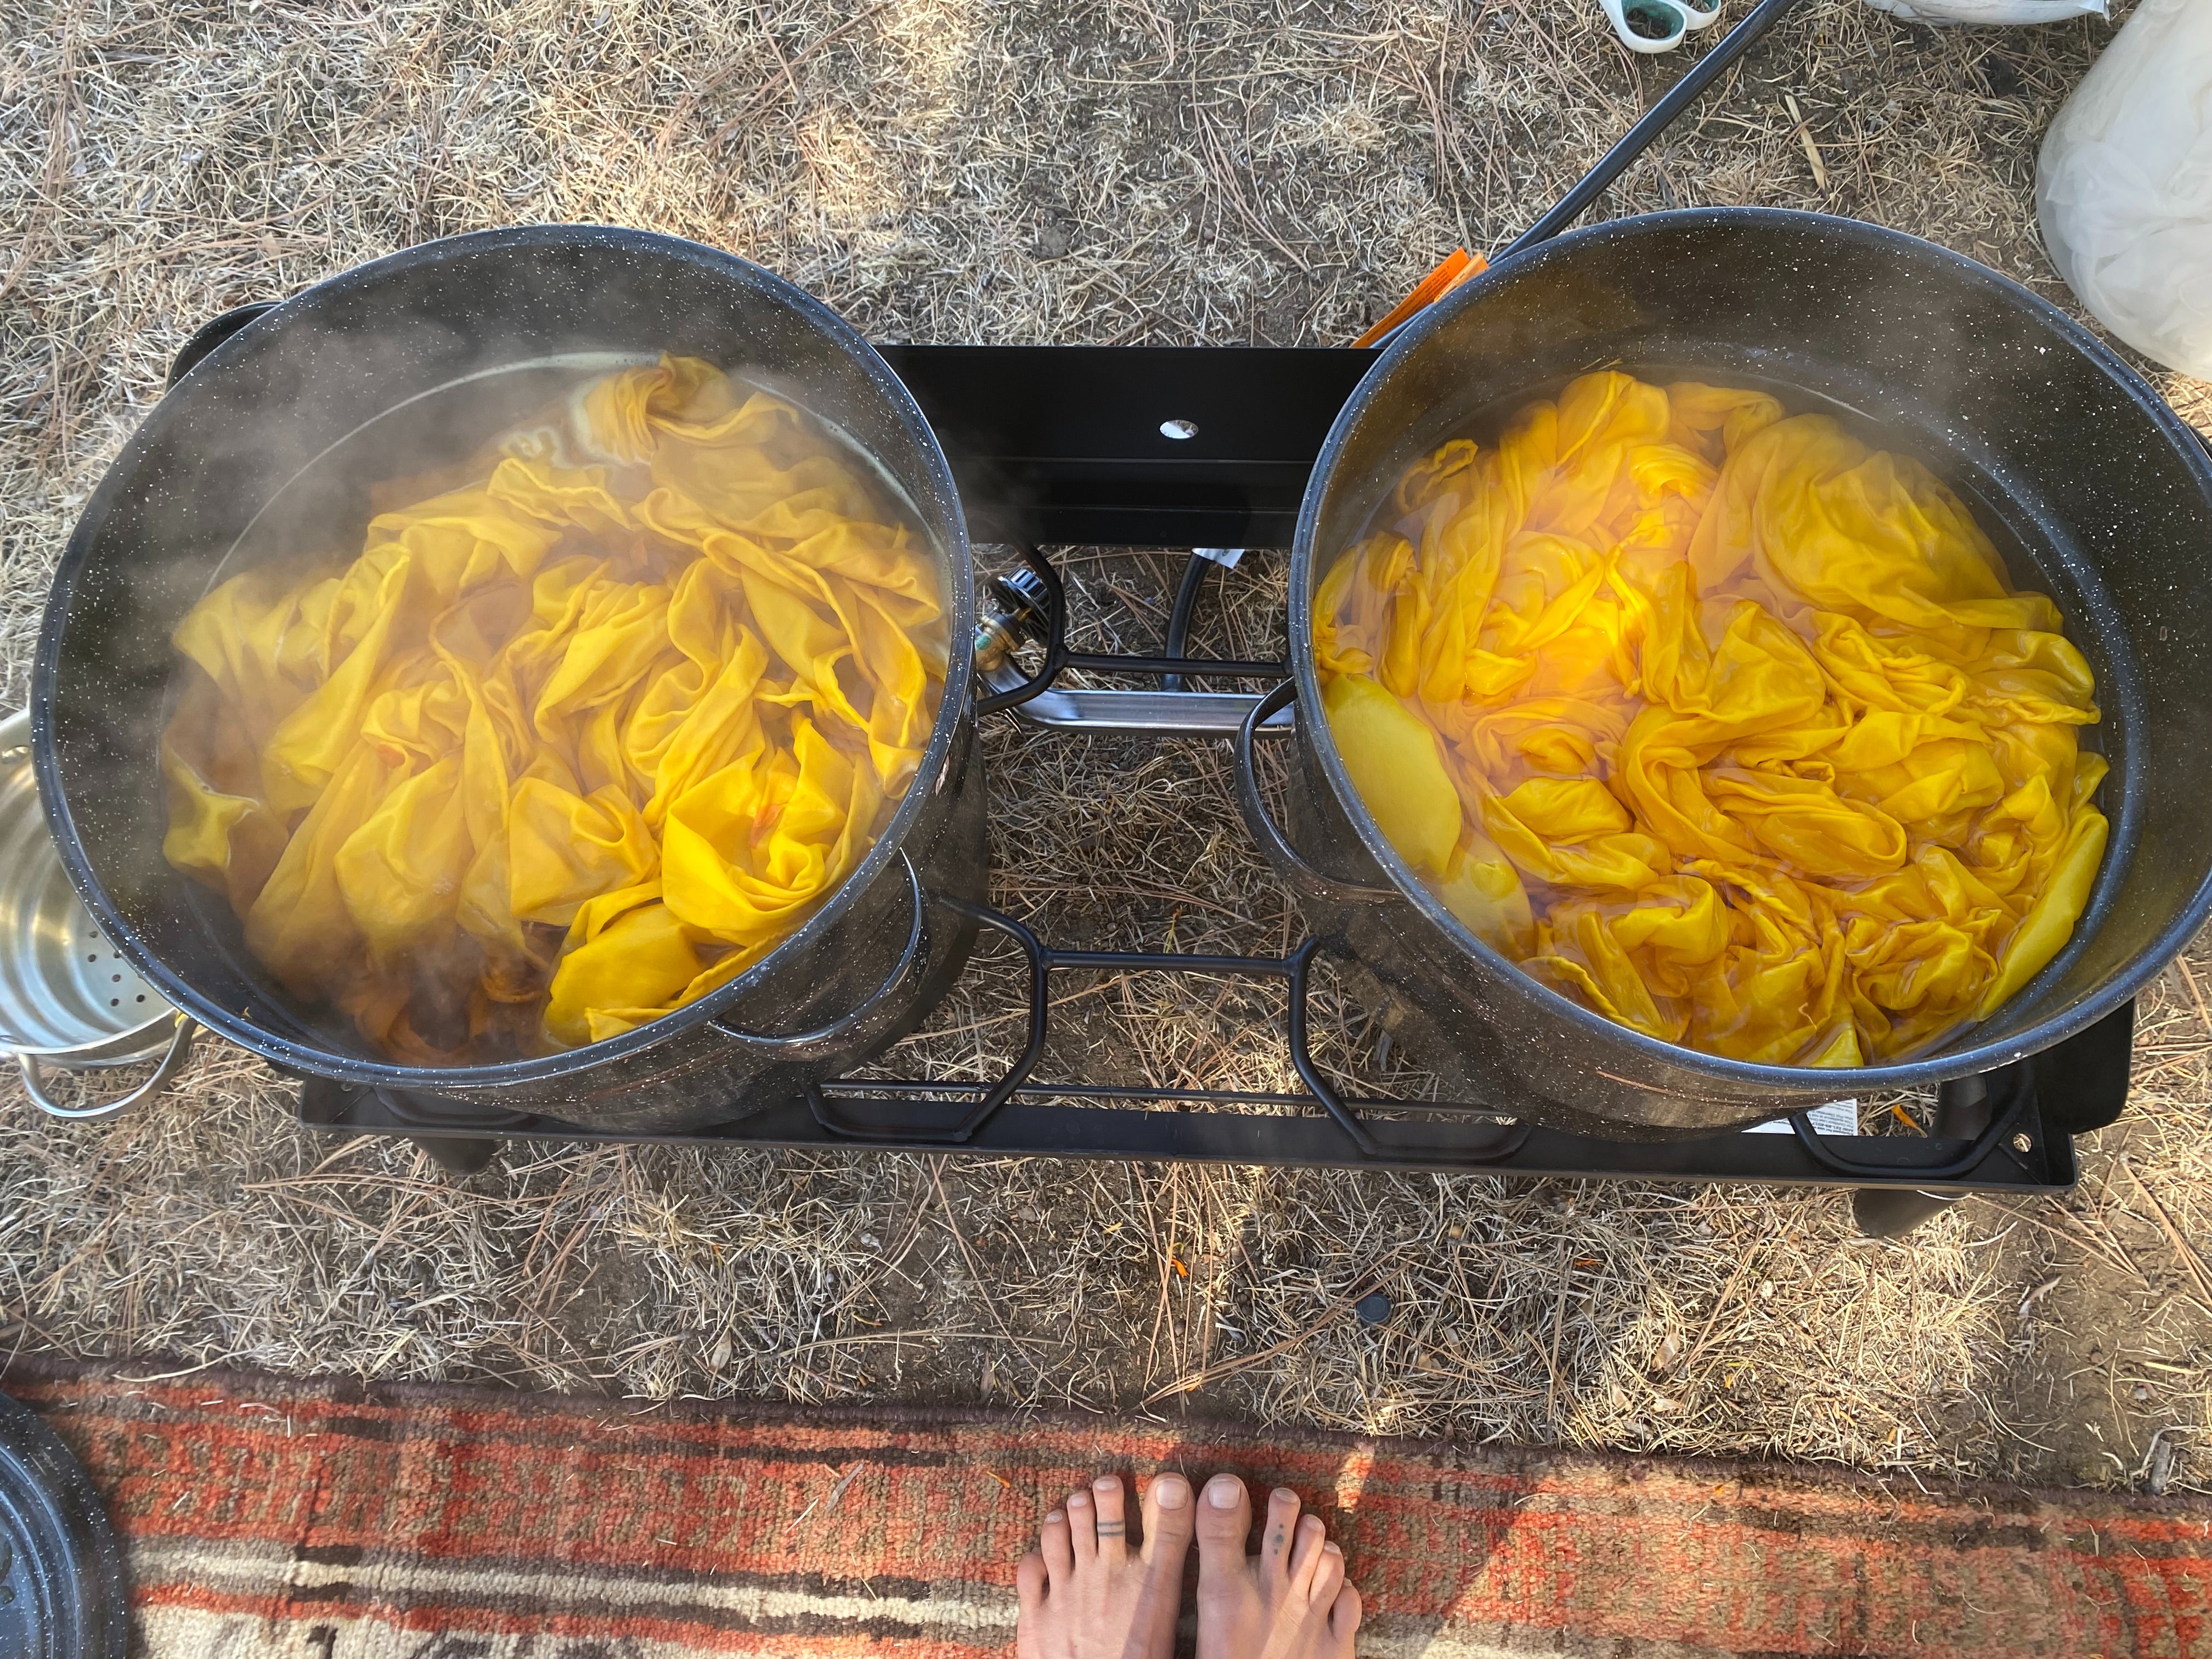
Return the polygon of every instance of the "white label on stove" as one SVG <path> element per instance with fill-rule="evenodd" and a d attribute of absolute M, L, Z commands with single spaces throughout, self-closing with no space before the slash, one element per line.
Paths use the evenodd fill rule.
<path fill-rule="evenodd" d="M 1240 548 L 1198 547 L 1192 550 L 1195 555 L 1208 559 L 1225 568 L 1234 568 L 1246 550 Z"/>
<path fill-rule="evenodd" d="M 1814 1128 L 1823 1135 L 1850 1137 L 1858 1135 L 1859 1130 L 1856 1099 L 1850 1098 L 1825 1103 L 1812 1109 L 1808 1115 Z M 1791 1126 L 1785 1118 L 1755 1125 L 1743 1133 L 1792 1133 Z"/>

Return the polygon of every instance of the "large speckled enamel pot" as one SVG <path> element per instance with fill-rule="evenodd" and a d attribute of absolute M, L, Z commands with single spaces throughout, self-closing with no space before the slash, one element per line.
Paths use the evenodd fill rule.
<path fill-rule="evenodd" d="M 1318 866 L 1376 890 L 1356 896 L 1279 858 L 1316 925 L 1335 933 L 1412 1007 L 1441 1067 L 1476 1097 L 1564 1127 L 1644 1138 L 1711 1133 L 1842 1097 L 1863 1097 L 1988 1072 L 2074 1036 L 2121 1006 L 2190 941 L 2212 905 L 2212 465 L 2192 430 L 2117 356 L 2044 301 L 2001 275 L 1928 242 L 1862 222 L 1787 211 L 1723 208 L 1637 216 L 1572 233 L 1506 259 L 1419 318 L 1376 362 L 1338 417 L 1310 479 L 1297 529 L 1289 583 L 1298 756 L 1290 837 Z M 1994 1016 L 1905 1063 L 1822 1072 L 1709 1057 L 1622 1028 L 1531 980 L 1458 922 L 1390 848 L 1358 799 L 1323 716 L 1311 635 L 1316 589 L 1411 460 L 1589 370 L 1765 386 L 1795 410 L 1826 409 L 1874 443 L 1915 454 L 1969 501 L 2021 581 L 2053 593 L 2095 671 L 2104 720 L 2087 735 L 2113 766 L 2100 798 L 2114 831 L 2088 909 L 2062 954 Z"/>
<path fill-rule="evenodd" d="M 580 1125 L 635 1132 L 685 1129 L 747 1114 L 856 1063 L 913 1027 L 956 976 L 973 934 L 924 907 L 923 889 L 980 899 L 984 876 L 983 789 L 969 688 L 975 603 L 966 526 L 942 450 L 905 386 L 860 335 L 820 302 L 762 268 L 710 247 L 631 229 L 553 225 L 485 233 L 426 244 L 343 273 L 260 314 L 199 360 L 153 410 L 101 483 L 70 540 L 46 610 L 32 686 L 33 751 L 49 825 L 71 880 L 103 933 L 163 1000 L 290 1073 L 380 1090 L 435 1118 L 441 1102 L 542 1113 Z M 902 499 L 938 566 L 951 637 L 947 687 L 914 785 L 856 872 L 788 939 L 753 968 L 709 995 L 628 1034 L 576 1049 L 509 1063 L 453 1067 L 396 1066 L 328 1012 L 299 1006 L 252 959 L 228 906 L 167 865 L 158 741 L 172 704 L 173 628 L 215 581 L 268 554 L 361 542 L 369 483 L 462 457 L 553 395 L 613 367 L 665 352 L 700 356 L 836 422 Z"/>

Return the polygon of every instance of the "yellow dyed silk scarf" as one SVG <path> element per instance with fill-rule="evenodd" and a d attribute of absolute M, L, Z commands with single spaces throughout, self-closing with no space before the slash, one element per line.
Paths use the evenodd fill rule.
<path fill-rule="evenodd" d="M 216 587 L 175 630 L 185 683 L 164 742 L 168 861 L 222 890 L 243 920 L 247 945 L 295 996 L 341 1008 L 395 1059 L 423 1065 L 498 1060 L 608 1038 L 667 1013 L 732 979 L 785 939 L 854 870 L 913 777 L 941 697 L 946 635 L 934 562 L 811 417 L 693 359 L 667 359 L 596 380 L 445 480 L 437 493 L 374 517 L 358 557 L 264 564 Z"/>
<path fill-rule="evenodd" d="M 1825 416 L 1788 416 L 1765 393 L 1601 373 L 1519 411 L 1492 448 L 1455 440 L 1409 470 L 1375 531 L 1331 568 L 1316 597 L 1315 640 L 1333 739 L 1378 827 L 1463 923 L 1535 977 L 1608 1018 L 1652 1036 L 1745 1060 L 1832 1067 L 1906 1056 L 1996 1008 L 2059 951 L 2085 907 L 2108 834 L 2093 797 L 2107 769 L 2076 733 L 2098 720 L 2092 674 L 2048 596 L 2013 589 L 2000 556 L 1958 498 L 1912 459 L 1868 449 Z"/>

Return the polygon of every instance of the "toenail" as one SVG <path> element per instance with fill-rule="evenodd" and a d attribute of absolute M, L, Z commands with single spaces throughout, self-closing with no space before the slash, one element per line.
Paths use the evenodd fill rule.
<path fill-rule="evenodd" d="M 1066 1517 L 1063 1510 L 1056 1509 L 1048 1514 L 1045 1519 L 1045 1525 L 1065 1524 Z"/>
<path fill-rule="evenodd" d="M 1093 1489 L 1102 1494 L 1118 1491 L 1121 1485 L 1116 1476 L 1102 1476 L 1092 1482 Z"/>
<path fill-rule="evenodd" d="M 1233 1509 L 1239 1502 L 1241 1492 L 1240 1485 L 1233 1476 L 1221 1475 L 1214 1478 L 1208 1485 L 1206 1491 L 1209 1502 L 1217 1508 Z"/>
<path fill-rule="evenodd" d="M 1152 1493 L 1158 1508 L 1170 1510 L 1180 1510 L 1189 1502 L 1190 1492 L 1187 1482 L 1180 1474 L 1166 1474 L 1157 1478 L 1152 1484 Z"/>
<path fill-rule="evenodd" d="M 1274 1501 L 1284 1502 L 1296 1501 L 1297 1494 L 1289 1489 L 1279 1486 L 1272 1490 L 1271 1497 Z"/>
<path fill-rule="evenodd" d="M 1071 1509 L 1087 1507 L 1091 1500 L 1088 1492 L 1077 1492 L 1070 1494 L 1066 1504 Z"/>
<path fill-rule="evenodd" d="M 1334 1540 L 1325 1541 L 1322 1547 L 1325 1553 L 1340 1555 L 1342 1552 L 1340 1546 Z"/>

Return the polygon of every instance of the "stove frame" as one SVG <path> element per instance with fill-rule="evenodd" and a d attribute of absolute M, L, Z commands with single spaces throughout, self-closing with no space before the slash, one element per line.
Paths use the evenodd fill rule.
<path fill-rule="evenodd" d="M 303 1086 L 299 1121 L 319 1132 L 410 1135 L 450 1169 L 481 1168 L 504 1139 L 637 1142 L 1494 1172 L 1503 1176 L 1853 1187 L 1862 1227 L 1895 1235 L 1966 1193 L 2047 1194 L 2065 1192 L 2078 1178 L 2071 1137 L 2113 1121 L 2126 1102 L 2133 1005 L 2052 1049 L 1942 1089 L 1932 1136 L 1831 1137 L 1796 1114 L 1787 1133 L 1741 1133 L 1660 1142 L 1599 1139 L 1517 1121 L 1498 1105 L 1341 1097 L 1307 1049 L 1305 992 L 1309 969 L 1327 941 L 1310 937 L 1284 957 L 1059 950 L 1012 915 L 941 897 L 935 902 L 1015 941 L 1029 966 L 1030 1034 L 1022 1058 L 994 1083 L 838 1079 L 730 1123 L 676 1136 L 609 1133 L 535 1116 L 386 1097 L 315 1079 Z M 1285 664 L 1071 651 L 1065 597 L 1039 546 L 1287 547 L 1310 471 L 1336 413 L 1379 353 L 1355 349 L 950 345 L 882 347 L 944 442 L 976 542 L 1021 544 L 1035 576 L 1026 592 L 1042 611 L 1045 664 L 1035 677 L 1000 666 L 977 708 L 1059 728 L 1216 737 L 1235 732 L 1261 701 L 1260 694 L 1196 689 L 1195 681 L 1284 681 Z M 1097 969 L 1280 978 L 1291 992 L 1285 1035 L 1305 1094 L 1133 1087 L 1033 1079 L 1047 1033 L 1051 975 Z M 1159 690 L 1063 689 L 1056 681 L 1070 667 L 1164 682 Z M 179 357 L 185 365 L 246 319 L 213 321 Z M 1254 725 L 1264 732 L 1288 727 L 1279 697 Z"/>

